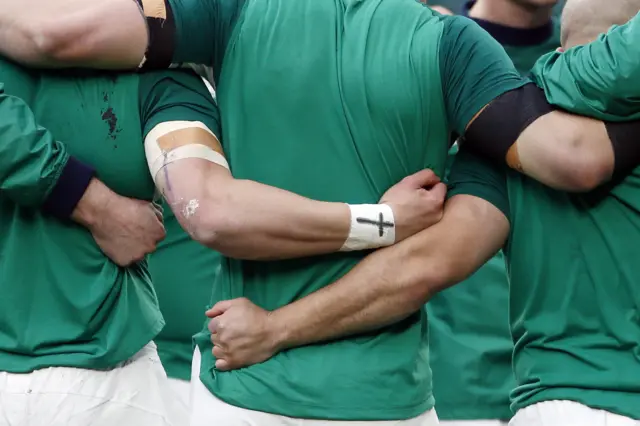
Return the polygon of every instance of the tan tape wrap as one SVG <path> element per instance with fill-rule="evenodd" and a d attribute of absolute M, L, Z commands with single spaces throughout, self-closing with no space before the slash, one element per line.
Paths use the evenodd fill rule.
<path fill-rule="evenodd" d="M 198 158 L 215 163 L 225 168 L 229 169 L 222 147 L 217 138 L 203 122 L 174 121 L 161 123 L 155 126 L 146 137 L 144 142 L 146 159 L 154 182 L 159 171 L 165 166 L 181 159 Z"/>
<path fill-rule="evenodd" d="M 506 161 L 509 167 L 517 171 L 522 172 L 522 166 L 519 155 L 518 149 L 516 141 L 509 149 L 506 156 Z"/>
<path fill-rule="evenodd" d="M 165 0 L 142 0 L 142 4 L 145 16 L 150 18 L 167 19 L 167 13 L 165 4 Z"/>
<path fill-rule="evenodd" d="M 157 141 L 159 146 L 162 151 L 170 151 L 179 147 L 192 144 L 199 144 L 204 145 L 224 156 L 224 152 L 220 143 L 212 133 L 199 127 L 190 127 L 172 131 L 158 138 Z"/>

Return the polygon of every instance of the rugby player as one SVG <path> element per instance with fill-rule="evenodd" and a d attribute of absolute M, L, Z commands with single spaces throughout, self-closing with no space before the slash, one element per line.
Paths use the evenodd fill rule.
<path fill-rule="evenodd" d="M 627 22 L 610 29 L 607 34 L 588 44 L 575 46 L 563 52 L 553 52 L 540 58 L 533 70 L 532 77 L 536 83 L 545 90 L 546 97 L 550 103 L 577 113 L 612 121 L 622 121 L 640 118 L 639 102 L 640 96 L 640 58 L 635 51 L 640 34 L 640 12 Z M 566 84 L 570 75 L 573 84 Z M 604 11 L 609 14 L 616 11 Z M 585 8 L 589 3 L 585 0 Z"/>
<path fill-rule="evenodd" d="M 627 151 L 621 156 L 620 147 L 633 148 L 633 144 L 610 139 L 604 123 L 551 110 L 541 92 L 519 76 L 501 47 L 474 24 L 463 17 L 442 17 L 414 0 L 376 0 L 331 2 L 266 0 L 242 2 L 193 1 L 143 2 L 149 30 L 131 0 L 93 3 L 70 0 L 40 2 L 38 9 L 32 0 L 27 14 L 24 4 L 7 3 L 0 18 L 0 46 L 18 59 L 38 65 L 68 64 L 104 67 L 161 66 L 174 62 L 202 62 L 213 65 L 225 134 L 225 150 L 237 177 L 257 180 L 317 199 L 371 203 L 378 199 L 390 182 L 428 165 L 440 175 L 444 168 L 451 132 L 464 134 L 466 146 L 501 164 L 509 157 L 510 165 L 548 184 L 572 190 L 592 189 L 636 158 Z M 195 353 L 195 401 L 192 417 L 193 424 L 285 424 L 295 417 L 297 423 L 356 421 L 426 424 L 436 423 L 427 355 L 426 316 L 422 313 L 369 335 L 291 350 L 245 369 L 229 372 L 216 371 L 208 332 L 196 337 L 203 360 Z M 266 309 L 275 309 L 323 287 L 349 271 L 364 254 L 340 254 L 296 261 L 250 262 L 224 258 L 211 302 L 246 296 Z M 171 194 L 174 164 L 168 164 L 167 173 L 153 174 L 172 204 L 182 202 Z M 233 208 L 220 217 L 229 218 L 246 212 Z M 126 36 L 111 24 L 127 22 Z M 179 220 L 190 219 L 192 209 L 185 209 Z M 213 351 L 224 359 L 224 349 L 216 344 Z M 381 220 L 375 223 L 383 234 L 388 224 Z M 214 340 L 225 324 L 214 327 Z M 187 207 L 196 197 L 183 197 Z M 256 247 L 269 242 L 255 239 Z"/>
<path fill-rule="evenodd" d="M 464 282 L 431 298 L 428 304 L 430 364 L 433 374 L 433 390 L 438 416 L 442 424 L 453 426 L 462 425 L 505 425 L 511 417 L 509 394 L 515 386 L 511 360 L 513 349 L 508 320 L 508 284 L 503 255 L 501 251 Z M 501 44 L 521 74 L 527 74 L 538 58 L 560 46 L 560 22 L 552 17 L 556 0 L 478 0 L 465 3 L 462 13 L 472 19 Z M 451 152 L 453 156 L 458 147 L 454 146 Z"/>
<path fill-rule="evenodd" d="M 543 186 L 504 167 L 496 167 L 463 150 L 453 165 L 444 218 L 437 224 L 397 246 L 374 253 L 339 281 L 290 305 L 268 313 L 244 299 L 221 302 L 208 313 L 226 327 L 213 336 L 217 346 L 224 349 L 218 362 L 233 367 L 262 360 L 265 354 L 298 345 L 306 345 L 358 332 L 365 332 L 408 317 L 435 293 L 464 279 L 504 246 L 510 281 L 510 326 L 515 348 L 513 357 L 517 383 L 511 404 L 516 413 L 510 424 L 514 426 L 595 426 L 640 424 L 640 386 L 636 378 L 640 374 L 638 304 L 640 297 L 637 285 L 640 269 L 635 259 L 640 217 L 638 186 L 639 168 L 599 191 L 584 195 L 562 193 Z M 592 38 L 612 24 L 624 22 L 638 10 L 640 3 L 624 1 L 605 3 L 596 1 L 580 8 L 570 0 L 563 15 L 566 48 L 580 42 L 585 27 L 574 26 L 574 22 L 588 22 Z M 626 132 L 624 123 L 615 132 Z M 487 300 L 489 310 L 495 301 Z"/>
<path fill-rule="evenodd" d="M 254 258 L 356 250 L 391 244 L 417 231 L 417 222 L 427 226 L 440 218 L 445 189 L 432 172 L 423 171 L 407 178 L 386 193 L 385 204 L 371 205 L 318 202 L 252 182 L 232 179 L 220 147 L 217 109 L 204 83 L 191 72 L 181 71 L 99 76 L 77 72 L 33 72 L 1 59 L 0 80 L 6 83 L 8 96 L 25 101 L 15 117 L 27 135 L 41 132 L 30 118 L 27 106 L 36 112 L 36 118 L 61 139 L 78 161 L 92 164 L 98 177 L 121 195 L 150 201 L 155 193 L 154 177 L 167 197 L 168 204 L 201 242 L 228 253 Z M 31 138 L 1 145 L 8 178 L 0 203 L 0 244 L 2 248 L 0 324 L 0 418 L 11 424 L 48 425 L 185 425 L 188 413 L 171 394 L 152 340 L 164 325 L 145 261 L 122 269 L 105 256 L 85 229 L 39 213 L 30 208 L 34 194 L 21 195 L 28 208 L 13 200 L 27 184 L 46 182 L 50 168 L 66 159 L 51 149 L 59 144 L 50 138 Z M 214 214 L 239 205 L 242 214 L 218 220 Z M 386 227 L 382 234 L 369 222 L 381 221 Z M 171 180 L 157 177 L 162 173 L 171 173 Z M 255 242 L 271 240 L 270 248 Z M 222 188 L 233 191 L 230 197 Z M 430 192 L 422 187 L 435 186 Z"/>

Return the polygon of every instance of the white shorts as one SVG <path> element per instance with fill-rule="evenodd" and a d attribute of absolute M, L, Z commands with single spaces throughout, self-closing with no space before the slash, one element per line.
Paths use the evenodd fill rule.
<path fill-rule="evenodd" d="M 456 420 L 448 421 L 440 420 L 440 425 L 443 426 L 507 426 L 509 421 L 495 420 Z"/>
<path fill-rule="evenodd" d="M 157 354 L 155 343 L 150 343 L 130 359 L 109 370 L 103 371 L 63 367 L 46 368 L 26 374 L 0 373 L 0 426 L 182 426 L 188 424 L 188 415 L 175 400 L 169 388 L 168 381 Z"/>
<path fill-rule="evenodd" d="M 182 406 L 185 412 L 190 412 L 190 399 L 191 385 L 189 381 L 178 379 L 168 378 L 169 385 L 174 396 L 177 400 Z"/>
<path fill-rule="evenodd" d="M 197 347 L 193 357 L 191 382 L 192 386 L 191 397 L 191 426 L 309 426 L 329 425 L 334 426 L 435 426 L 439 424 L 435 410 L 431 410 L 413 419 L 397 421 L 338 421 L 320 420 L 298 419 L 245 409 L 228 404 L 217 398 L 203 385 L 199 378 L 201 357 Z"/>
<path fill-rule="evenodd" d="M 528 406 L 518 411 L 509 423 L 509 426 L 640 426 L 640 422 L 626 417 L 602 410 L 594 409 L 579 403 L 573 401 L 563 400 L 551 400 L 542 402 Z"/>

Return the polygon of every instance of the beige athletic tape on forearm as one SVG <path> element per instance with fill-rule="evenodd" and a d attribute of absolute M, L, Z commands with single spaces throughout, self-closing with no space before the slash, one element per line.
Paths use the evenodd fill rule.
<path fill-rule="evenodd" d="M 145 151 L 148 164 L 152 177 L 155 183 L 158 172 L 165 166 L 181 159 L 194 158 L 200 158 L 229 169 L 222 147 L 216 136 L 201 122 L 175 121 L 159 124 L 150 131 L 145 140 Z"/>

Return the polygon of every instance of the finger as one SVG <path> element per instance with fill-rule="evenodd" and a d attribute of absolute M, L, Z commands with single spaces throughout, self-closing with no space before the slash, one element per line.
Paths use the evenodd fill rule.
<path fill-rule="evenodd" d="M 441 181 L 436 174 L 432 170 L 428 169 L 425 169 L 418 172 L 403 179 L 403 183 L 411 186 L 416 189 L 424 187 L 430 187 Z"/>
<path fill-rule="evenodd" d="M 215 363 L 215 366 L 217 370 L 223 371 L 227 371 L 232 369 L 230 364 L 227 360 L 223 359 L 217 359 Z"/>
<path fill-rule="evenodd" d="M 226 355 L 223 349 L 219 346 L 214 346 L 212 350 L 212 352 L 215 358 L 218 359 L 223 359 L 227 356 Z"/>
<path fill-rule="evenodd" d="M 221 347 L 223 346 L 220 338 L 220 333 L 215 332 L 217 333 L 212 333 L 210 339 L 211 343 L 215 346 L 219 346 Z"/>
<path fill-rule="evenodd" d="M 437 200 L 444 202 L 444 200 L 446 196 L 447 188 L 445 184 L 443 183 L 438 183 L 435 185 L 428 191 L 431 195 L 433 197 Z"/>
<path fill-rule="evenodd" d="M 214 318 L 221 315 L 229 309 L 233 304 L 233 300 L 225 300 L 227 301 L 222 301 L 217 303 L 211 308 L 205 312 L 205 315 L 210 318 Z"/>
<path fill-rule="evenodd" d="M 218 333 L 220 326 L 219 320 L 216 318 L 215 318 L 208 322 L 208 330 L 213 334 Z"/>

